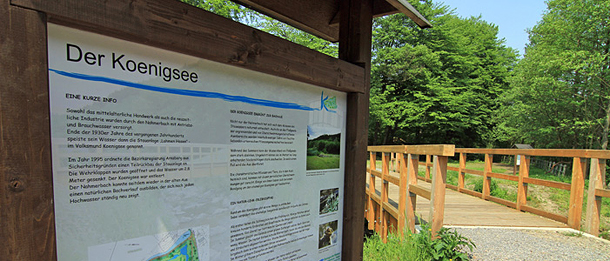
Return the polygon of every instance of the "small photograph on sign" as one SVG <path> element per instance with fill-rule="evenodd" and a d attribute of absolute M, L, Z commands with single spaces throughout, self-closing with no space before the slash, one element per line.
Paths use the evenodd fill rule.
<path fill-rule="evenodd" d="M 340 168 L 341 131 L 338 129 L 321 125 L 308 125 L 307 130 L 307 170 L 336 169 Z"/>
<path fill-rule="evenodd" d="M 337 232 L 338 221 L 336 220 L 335 220 L 330 222 L 319 225 L 319 245 L 318 249 L 320 249 L 337 244 L 338 239 Z"/>
<path fill-rule="evenodd" d="M 320 190 L 320 205 L 319 214 L 321 215 L 338 211 L 339 207 L 339 189 L 337 188 L 334 188 L 330 189 Z"/>

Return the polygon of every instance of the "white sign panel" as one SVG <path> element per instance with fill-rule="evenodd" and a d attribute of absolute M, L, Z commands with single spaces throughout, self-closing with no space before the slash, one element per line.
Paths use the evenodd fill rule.
<path fill-rule="evenodd" d="M 314 86 L 75 29 L 48 24 L 49 79 L 53 172 L 58 260 L 341 260 L 346 94 Z"/>

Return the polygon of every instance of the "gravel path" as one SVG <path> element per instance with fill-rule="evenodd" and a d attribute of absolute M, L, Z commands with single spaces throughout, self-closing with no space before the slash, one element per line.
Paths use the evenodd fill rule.
<path fill-rule="evenodd" d="M 584 235 L 580 235 L 574 230 L 553 230 L 531 229 L 499 228 L 486 228 L 454 227 L 460 234 L 470 239 L 476 244 L 476 248 L 471 252 L 467 251 L 471 256 L 473 260 L 542 260 L 546 261 L 555 260 L 597 260 L 606 261 L 610 260 L 610 241 L 602 240 Z"/>

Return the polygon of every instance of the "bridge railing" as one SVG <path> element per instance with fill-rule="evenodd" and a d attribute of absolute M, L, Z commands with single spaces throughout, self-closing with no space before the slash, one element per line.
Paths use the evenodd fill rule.
<path fill-rule="evenodd" d="M 365 217 L 369 221 L 368 226 L 376 231 L 385 239 L 389 231 L 392 227 L 402 234 L 406 228 L 414 231 L 416 198 L 420 196 L 430 200 L 431 209 L 427 216 L 434 234 L 442 227 L 444 215 L 445 189 L 447 187 L 457 191 L 508 206 L 513 208 L 542 216 L 564 223 L 577 230 L 581 228 L 581 221 L 585 191 L 585 173 L 587 173 L 587 160 L 590 160 L 589 179 L 589 187 L 587 191 L 587 206 L 584 227 L 585 231 L 598 236 L 602 203 L 602 197 L 610 198 L 610 190 L 604 188 L 605 181 L 606 159 L 610 159 L 610 151 L 598 150 L 529 149 L 490 149 L 456 148 L 452 145 L 401 145 L 399 146 L 369 146 L 370 160 L 367 169 L 368 182 Z M 527 197 L 529 184 L 570 191 L 570 198 L 567 216 L 551 213 L 528 205 Z M 572 158 L 572 174 L 571 183 L 566 183 L 529 177 L 531 157 L 557 157 Z M 490 187 L 492 178 L 514 181 L 517 185 L 517 198 L 515 202 L 492 196 Z M 493 172 L 493 155 L 507 155 L 520 156 L 519 175 L 513 175 Z M 483 192 L 476 192 L 465 187 L 465 174 L 477 175 L 483 177 Z M 483 154 L 485 159 L 483 171 L 466 168 L 467 154 Z M 399 201 L 395 207 L 389 198 L 390 183 L 399 190 Z M 458 175 L 458 186 L 447 184 L 447 170 L 457 171 Z M 448 157 L 454 156 L 457 152 L 459 156 L 459 167 L 448 166 Z M 418 184 L 418 179 L 433 183 L 430 190 Z M 418 176 L 419 166 L 424 168 L 424 176 Z M 381 182 L 380 191 L 376 190 L 375 186 L 377 181 Z M 425 162 L 419 162 L 420 155 L 426 158 Z M 377 163 L 380 157 L 381 163 Z"/>
<path fill-rule="evenodd" d="M 391 227 L 398 230 L 401 235 L 407 227 L 414 232 L 416 199 L 418 195 L 430 200 L 431 208 L 429 215 L 432 230 L 434 235 L 443 225 L 446 178 L 448 157 L 454 155 L 454 145 L 425 145 L 401 146 L 369 146 L 370 160 L 367 170 L 368 176 L 368 184 L 365 216 L 368 221 L 369 229 L 373 229 L 385 239 Z M 431 181 L 433 186 L 430 190 L 417 184 L 417 176 L 419 165 L 419 155 L 425 155 L 432 158 L 430 165 L 432 169 Z M 389 200 L 390 183 L 399 187 L 399 197 L 398 208 L 391 204 Z M 375 186 L 378 179 L 381 183 L 381 188 L 378 195 Z M 381 166 L 377 166 L 378 154 L 381 154 Z"/>
<path fill-rule="evenodd" d="M 589 188 L 587 192 L 587 207 L 584 228 L 586 232 L 598 236 L 601 210 L 602 197 L 610 197 L 610 190 L 604 189 L 606 164 L 606 159 L 610 159 L 610 151 L 598 150 L 535 149 L 485 149 L 459 148 L 454 151 L 459 154 L 459 167 L 447 167 L 447 169 L 458 172 L 458 186 L 448 184 L 447 187 L 457 191 L 501 204 L 513 208 L 549 218 L 566 224 L 570 227 L 579 230 L 581 226 L 581 218 L 583 210 L 583 204 L 587 159 L 591 160 L 589 172 Z M 562 189 L 570 192 L 570 198 L 567 216 L 552 213 L 527 205 L 528 184 L 553 188 Z M 555 157 L 572 158 L 572 174 L 571 183 L 560 182 L 534 178 L 529 177 L 531 157 Z M 511 201 L 492 196 L 490 186 L 492 178 L 507 180 L 517 182 L 517 198 L 516 202 Z M 511 175 L 493 172 L 492 167 L 494 155 L 509 155 L 520 156 L 520 162 L 518 175 Z M 483 188 L 481 193 L 465 188 L 465 174 L 483 176 Z M 484 154 L 484 171 L 466 168 L 467 154 Z M 426 169 L 425 176 L 418 178 L 431 182 L 429 175 L 432 164 L 427 156 L 427 162 L 421 163 Z"/>

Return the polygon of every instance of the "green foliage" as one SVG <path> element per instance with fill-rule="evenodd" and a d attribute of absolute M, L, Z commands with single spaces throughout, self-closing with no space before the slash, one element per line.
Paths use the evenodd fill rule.
<path fill-rule="evenodd" d="M 333 57 L 338 57 L 338 44 L 330 42 L 281 22 L 269 17 L 264 17 L 258 20 L 253 26 L 274 35 L 317 51 Z"/>
<path fill-rule="evenodd" d="M 511 201 L 516 202 L 517 196 L 515 193 L 510 193 L 505 189 L 499 186 L 497 181 L 494 179 L 490 179 L 490 195 L 499 198 Z M 479 178 L 474 180 L 474 183 L 473 181 L 474 186 L 473 190 L 482 193 L 483 189 L 483 179 Z M 510 183 L 509 182 L 511 181 L 506 181 L 502 180 L 502 182 Z"/>
<path fill-rule="evenodd" d="M 320 154 L 320 153 L 317 149 L 313 148 L 308 148 L 307 151 L 307 156 L 316 156 Z"/>
<path fill-rule="evenodd" d="M 472 190 L 482 193 L 483 189 L 483 183 L 484 179 L 476 179 L 474 183 L 474 189 Z M 492 194 L 493 196 L 494 191 L 498 190 L 498 186 L 496 181 L 492 179 L 490 179 L 490 194 Z"/>
<path fill-rule="evenodd" d="M 475 245 L 470 239 L 462 236 L 454 230 L 442 227 L 438 233 L 438 238 L 433 241 L 429 225 L 424 224 L 418 233 L 405 232 L 404 239 L 393 233 L 388 236 L 386 245 L 377 234 L 366 241 L 363 250 L 363 260 L 378 260 L 382 261 L 399 260 L 469 260 L 468 255 L 462 251 L 467 248 L 472 251 Z"/>
<path fill-rule="evenodd" d="M 332 154 L 336 155 L 340 154 L 340 134 L 336 134 L 332 135 L 322 135 L 314 139 L 307 141 L 308 151 L 308 156 L 310 152 L 314 153 L 313 152 L 317 151 L 320 153 Z M 319 154 L 310 154 L 313 155 L 317 155 Z"/>
<path fill-rule="evenodd" d="M 387 239 L 387 243 L 383 243 L 378 233 L 366 240 L 363 250 L 363 260 L 368 261 L 387 261 L 402 260 L 425 261 L 429 261 L 423 256 L 418 256 L 418 250 L 413 241 L 412 238 L 402 238 L 394 233 L 390 233 Z"/>
<path fill-rule="evenodd" d="M 250 19 L 255 17 L 257 14 L 250 10 L 245 8 L 238 4 L 230 1 L 220 0 L 180 0 L 183 2 L 194 6 L 214 13 L 233 20 L 235 21 L 246 22 Z"/>
<path fill-rule="evenodd" d="M 413 235 L 420 251 L 430 257 L 430 260 L 469 260 L 468 255 L 460 250 L 464 248 L 468 248 L 472 251 L 475 245 L 470 239 L 462 236 L 454 230 L 443 227 L 437 233 L 438 238 L 434 240 L 431 239 L 431 230 L 428 224 L 423 224 L 420 233 Z"/>
<path fill-rule="evenodd" d="M 428 17 L 434 27 L 430 29 L 421 30 L 408 18 L 401 14 L 378 18 L 374 22 L 374 58 L 372 63 L 369 138 L 371 144 L 414 143 L 451 143 L 460 146 L 475 147 L 488 145 L 488 133 L 492 128 L 492 115 L 497 109 L 496 98 L 502 94 L 508 85 L 506 80 L 510 74 L 510 69 L 515 60 L 515 51 L 503 45 L 503 41 L 497 38 L 498 28 L 476 17 L 466 19 L 458 17 L 444 5 L 435 5 L 430 1 L 421 1 L 413 4 L 424 16 Z"/>
<path fill-rule="evenodd" d="M 525 56 L 515 68 L 515 75 L 510 80 L 512 90 L 503 98 L 503 107 L 497 117 L 499 123 L 496 131 L 497 139 L 512 143 L 529 143 L 538 148 L 607 148 L 610 110 L 610 8 L 610 2 L 606 0 L 547 0 L 548 9 L 536 26 L 529 31 L 530 43 L 527 47 Z"/>

